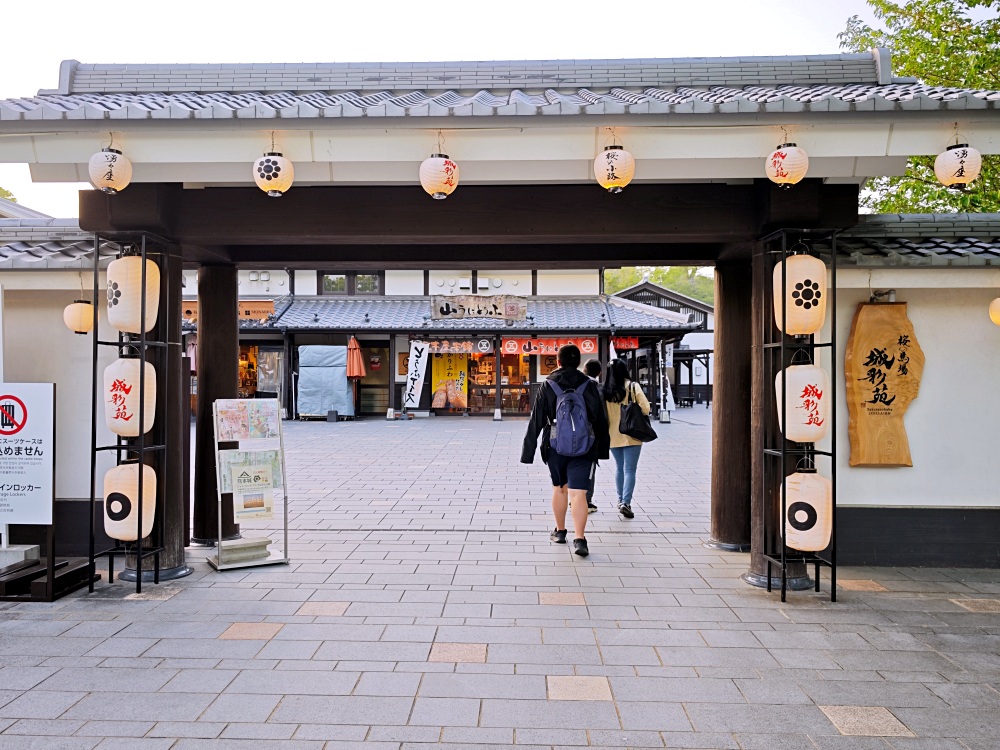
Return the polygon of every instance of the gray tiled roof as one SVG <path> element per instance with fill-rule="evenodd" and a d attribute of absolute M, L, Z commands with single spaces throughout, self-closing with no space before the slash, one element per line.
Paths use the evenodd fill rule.
<path fill-rule="evenodd" d="M 89 267 L 93 249 L 93 234 L 80 229 L 78 219 L 31 218 L 21 219 L 0 218 L 0 268 L 35 268 L 42 267 L 65 268 L 80 268 Z M 117 251 L 117 246 L 110 243 L 102 247 L 102 255 L 114 255 Z"/>
<path fill-rule="evenodd" d="M 48 215 L 7 199 L 0 198 L 0 219 L 48 219 L 53 218 Z"/>
<path fill-rule="evenodd" d="M 432 333 L 496 331 L 515 333 L 536 333 L 540 331 L 586 331 L 687 329 L 687 325 L 668 313 L 627 300 L 596 295 L 577 297 L 529 297 L 528 302 L 529 320 L 508 325 L 503 321 L 487 319 L 430 320 L 430 297 L 341 297 L 327 296 L 292 299 L 287 308 L 273 323 L 274 327 L 292 329 L 318 329 L 354 331 L 374 330 L 425 331 Z"/>
<path fill-rule="evenodd" d="M 383 89 L 366 94 L 358 90 L 343 92 L 231 92 L 46 94 L 28 98 L 0 100 L 0 121 L 68 120 L 73 121 L 114 120 L 293 119 L 375 117 L 502 116 L 559 115 L 754 114 L 769 113 L 958 110 L 997 109 L 1000 91 L 955 89 L 913 83 L 816 85 L 779 85 L 643 87 L 625 83 L 609 88 L 580 88 L 570 91 L 547 88 L 531 94 L 524 90 L 450 90 L 430 89 L 401 92 Z"/>

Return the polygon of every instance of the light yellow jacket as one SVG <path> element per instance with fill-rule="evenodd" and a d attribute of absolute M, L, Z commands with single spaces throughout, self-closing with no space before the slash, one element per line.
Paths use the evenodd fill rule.
<path fill-rule="evenodd" d="M 610 433 L 610 447 L 615 448 L 643 444 L 639 440 L 620 433 L 618 428 L 620 423 L 621 403 L 611 402 L 606 402 Z M 648 399 L 639 387 L 633 381 L 627 380 L 625 385 L 626 389 L 626 396 L 622 403 L 627 403 L 629 399 L 629 393 L 631 393 L 631 400 L 639 404 L 642 412 L 647 415 L 650 413 L 650 405 Z"/>

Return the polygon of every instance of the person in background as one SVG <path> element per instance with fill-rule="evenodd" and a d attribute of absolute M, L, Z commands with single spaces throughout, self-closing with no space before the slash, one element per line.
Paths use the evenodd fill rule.
<path fill-rule="evenodd" d="M 635 518 L 631 506 L 638 462 L 642 446 L 641 442 L 619 431 L 621 408 L 622 403 L 628 400 L 638 403 L 643 413 L 649 415 L 650 405 L 644 393 L 628 376 L 628 370 L 624 361 L 617 359 L 610 362 L 603 388 L 603 395 L 606 402 L 610 436 L 610 451 L 616 462 L 615 481 L 619 512 L 626 519 Z"/>
<path fill-rule="evenodd" d="M 599 360 L 592 358 L 587 361 L 584 365 L 584 373 L 592 380 L 600 386 L 600 377 L 602 373 L 602 366 Z M 589 514 L 597 511 L 597 507 L 593 500 L 595 490 L 596 472 L 599 462 L 595 461 L 591 469 L 590 480 L 589 486 L 586 497 Z"/>
<path fill-rule="evenodd" d="M 545 385 L 539 388 L 533 406 L 522 448 L 520 462 L 528 464 L 532 463 L 538 442 L 538 435 L 542 433 L 541 456 L 549 469 L 553 486 L 552 507 L 556 525 L 549 538 L 556 543 L 565 544 L 567 535 L 565 523 L 567 510 L 571 502 L 575 536 L 573 543 L 573 553 L 584 558 L 589 554 L 585 531 L 588 514 L 586 495 L 589 485 L 592 465 L 599 459 L 607 461 L 609 435 L 606 412 L 600 389 L 579 370 L 581 356 L 579 348 L 574 345 L 567 345 L 560 348 L 557 356 L 559 367 L 549 375 Z M 553 429 L 560 433 L 570 426 L 564 424 L 554 427 L 558 399 L 562 398 L 568 403 L 566 396 L 557 396 L 557 389 L 565 395 L 572 391 L 582 398 L 581 411 L 585 409 L 587 425 L 574 425 L 573 430 L 586 428 L 592 437 L 586 452 L 579 455 L 562 455 L 552 448 L 550 440 Z"/>

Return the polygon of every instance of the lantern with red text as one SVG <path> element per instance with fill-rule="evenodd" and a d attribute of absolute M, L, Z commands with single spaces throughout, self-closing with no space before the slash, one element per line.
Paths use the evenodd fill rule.
<path fill-rule="evenodd" d="M 143 364 L 145 369 L 143 409 L 143 431 L 147 432 L 152 428 L 155 417 L 156 391 L 156 372 L 152 364 L 133 357 L 118 359 L 104 370 L 104 404 L 106 425 L 112 432 L 123 437 L 135 437 L 139 436 L 140 406 L 140 374 Z"/>
<path fill-rule="evenodd" d="M 825 437 L 828 431 L 830 387 L 829 377 L 822 367 L 811 365 L 791 365 L 777 375 L 775 379 L 776 401 L 780 428 L 787 439 L 799 443 L 814 443 Z M 782 402 L 782 377 L 787 377 L 785 387 L 787 403 L 783 409 Z"/>
<path fill-rule="evenodd" d="M 776 264 L 773 275 L 773 301 L 775 325 L 787 335 L 810 335 L 821 329 L 825 321 L 827 300 L 826 277 L 826 266 L 822 260 L 808 254 L 788 255 L 784 262 Z"/>
<path fill-rule="evenodd" d="M 829 544 L 831 536 L 833 515 L 832 486 L 829 480 L 814 472 L 796 472 L 786 478 L 784 533 L 786 546 L 801 551 L 819 551 L 825 549 Z"/>
<path fill-rule="evenodd" d="M 142 282 L 143 262 L 141 256 L 131 255 L 116 259 L 109 264 L 107 270 L 107 312 L 110 325 L 121 332 L 130 333 L 148 332 L 155 326 L 158 312 L 160 273 L 157 264 L 150 260 L 145 261 L 146 276 L 145 309 L 144 326 L 142 316 L 143 294 Z"/>
<path fill-rule="evenodd" d="M 97 189 L 109 194 L 115 194 L 126 188 L 132 179 L 132 164 L 120 150 L 108 147 L 92 155 L 89 161 L 88 168 L 90 182 Z"/>
<path fill-rule="evenodd" d="M 943 185 L 960 189 L 964 188 L 978 177 L 981 169 L 981 153 L 967 144 L 963 143 L 949 146 L 946 150 L 936 157 L 934 168 L 936 177 Z"/>
<path fill-rule="evenodd" d="M 109 537 L 122 541 L 132 542 L 147 536 L 151 533 L 155 515 L 157 478 L 154 469 L 149 466 L 143 466 L 141 479 L 142 495 L 142 520 L 140 529 L 139 510 L 140 466 L 135 463 L 118 465 L 109 470 L 104 476 L 105 532 Z"/>
<path fill-rule="evenodd" d="M 809 162 L 807 153 L 793 142 L 779 145 L 767 158 L 765 165 L 766 176 L 772 181 L 786 188 L 799 182 L 805 177 L 808 170 Z"/>
<path fill-rule="evenodd" d="M 449 158 L 447 154 L 435 153 L 421 163 L 419 171 L 419 179 L 424 190 L 435 199 L 446 199 L 457 187 L 460 175 L 457 163 Z"/>
<path fill-rule="evenodd" d="M 84 335 L 91 331 L 93 327 L 93 319 L 94 309 L 92 304 L 87 300 L 76 300 L 64 309 L 63 318 L 65 324 L 73 333 Z"/>
<path fill-rule="evenodd" d="M 631 181 L 634 175 L 635 163 L 633 156 L 620 145 L 613 145 L 605 146 L 604 151 L 595 158 L 594 165 L 594 176 L 598 183 L 610 193 L 620 193 Z"/>

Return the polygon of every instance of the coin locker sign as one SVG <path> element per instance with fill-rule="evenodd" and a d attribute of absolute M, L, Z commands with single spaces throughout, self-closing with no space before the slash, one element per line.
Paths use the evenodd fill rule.
<path fill-rule="evenodd" d="M 0 526 L 8 524 L 32 524 L 47 525 L 52 523 L 54 488 L 54 448 L 55 389 L 52 383 L 0 383 Z"/>

